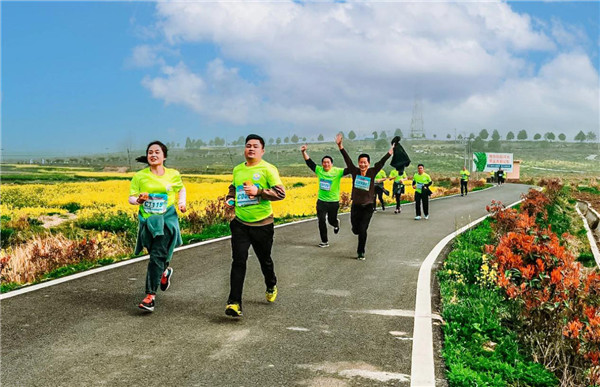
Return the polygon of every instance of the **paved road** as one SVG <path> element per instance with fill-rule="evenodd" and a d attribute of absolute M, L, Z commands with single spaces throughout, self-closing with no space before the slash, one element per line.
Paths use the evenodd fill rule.
<path fill-rule="evenodd" d="M 174 273 L 172 286 L 166 293 L 158 293 L 156 311 L 151 314 L 142 313 L 136 306 L 143 296 L 146 261 L 125 266 L 4 300 L 1 306 L 1 381 L 3 386 L 161 385 L 214 386 L 365 386 L 408 385 L 410 380 L 411 354 L 416 282 L 420 265 L 429 252 L 445 235 L 485 214 L 485 205 L 494 199 L 509 203 L 516 201 L 527 186 L 509 184 L 482 192 L 432 201 L 430 221 L 413 221 L 414 207 L 408 204 L 401 215 L 393 215 L 393 208 L 375 214 L 370 227 L 365 262 L 355 260 L 356 238 L 350 232 L 349 215 L 342 215 L 342 230 L 338 236 L 332 235 L 329 249 L 318 248 L 317 223 L 313 221 L 278 228 L 275 234 L 274 257 L 279 283 L 279 297 L 276 303 L 268 305 L 264 299 L 264 285 L 257 261 L 251 255 L 244 291 L 244 319 L 234 321 L 224 315 L 230 263 L 230 241 L 226 240 L 177 252 L 173 260 Z"/>

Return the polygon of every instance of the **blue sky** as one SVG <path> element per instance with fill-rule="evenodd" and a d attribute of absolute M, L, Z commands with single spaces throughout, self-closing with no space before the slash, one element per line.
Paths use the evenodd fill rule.
<path fill-rule="evenodd" d="M 257 2 L 253 3 L 51 2 L 1 2 L 2 105 L 2 146 L 4 157 L 35 153 L 45 156 L 82 154 L 138 148 L 155 139 L 184 144 L 186 137 L 209 139 L 218 135 L 233 140 L 252 131 L 274 138 L 296 134 L 311 138 L 323 134 L 331 139 L 338 130 L 366 135 L 380 130 L 409 132 L 412 108 L 416 94 L 422 99 L 425 133 L 443 138 L 448 133 L 498 129 L 502 133 L 524 129 L 531 133 L 551 131 L 572 137 L 580 130 L 599 131 L 599 30 L 600 6 L 597 2 L 377 3 L 353 2 L 337 3 Z"/>

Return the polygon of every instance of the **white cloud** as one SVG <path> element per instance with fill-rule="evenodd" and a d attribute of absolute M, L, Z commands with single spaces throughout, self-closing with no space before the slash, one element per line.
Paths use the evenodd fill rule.
<path fill-rule="evenodd" d="M 183 104 L 209 118 L 238 124 L 281 123 L 319 132 L 318 128 L 402 127 L 407 132 L 413 100 L 416 93 L 424 97 L 425 128 L 446 132 L 445 128 L 490 126 L 490 122 L 496 123 L 499 129 L 513 130 L 515 126 L 561 126 L 567 130 L 576 120 L 584 127 L 598 126 L 598 73 L 584 53 L 557 53 L 559 46 L 575 43 L 584 38 L 583 30 L 553 22 L 552 36 L 548 36 L 534 26 L 531 17 L 513 12 L 507 3 L 416 3 L 412 2 L 380 3 L 352 2 L 345 3 L 237 2 L 162 2 L 157 4 L 158 26 L 168 44 L 175 46 L 211 43 L 218 47 L 219 57 L 207 65 L 202 74 L 191 70 L 182 63 L 192 63 L 194 58 L 186 57 L 177 67 L 163 66 L 163 75 L 155 78 L 145 77 L 143 84 L 167 104 Z M 244 78 L 236 68 L 227 65 L 228 61 L 248 65 L 262 75 L 260 79 Z M 555 55 L 554 59 L 539 69 L 527 58 L 532 51 Z M 138 63 L 149 63 L 158 59 L 140 48 Z"/>

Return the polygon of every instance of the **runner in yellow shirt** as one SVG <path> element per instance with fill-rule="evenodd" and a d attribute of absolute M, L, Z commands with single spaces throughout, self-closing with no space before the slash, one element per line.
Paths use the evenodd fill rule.
<path fill-rule="evenodd" d="M 225 312 L 228 316 L 237 317 L 242 317 L 242 295 L 247 266 L 248 250 L 252 246 L 261 267 L 266 287 L 266 301 L 274 302 L 278 294 L 276 277 L 271 253 L 274 233 L 274 221 L 271 201 L 281 200 L 285 198 L 285 190 L 276 167 L 263 160 L 265 142 L 263 138 L 255 134 L 251 134 L 246 137 L 244 154 L 246 161 L 233 169 L 233 180 L 226 198 L 227 205 L 235 206 L 235 218 L 230 222 L 232 254 L 232 263 L 230 277 L 230 289 Z"/>

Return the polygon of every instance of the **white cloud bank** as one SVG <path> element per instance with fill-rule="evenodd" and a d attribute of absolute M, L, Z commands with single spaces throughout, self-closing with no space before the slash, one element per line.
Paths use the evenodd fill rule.
<path fill-rule="evenodd" d="M 428 133 L 446 134 L 453 128 L 475 132 L 484 127 L 502 131 L 525 129 L 544 132 L 550 130 L 573 134 L 580 130 L 596 130 L 599 124 L 599 95 L 598 72 L 585 53 L 577 48 L 578 39 L 585 39 L 583 31 L 554 20 L 550 36 L 535 29 L 529 16 L 516 13 L 505 3 L 380 3 L 352 2 L 347 3 L 237 2 L 162 2 L 157 4 L 157 27 L 165 40 L 156 45 L 187 46 L 215 44 L 221 57 L 190 69 L 195 58 L 179 56 L 177 65 L 171 65 L 147 45 L 136 47 L 132 56 L 141 67 L 153 62 L 161 68 L 161 74 L 145 77 L 142 84 L 165 103 L 185 105 L 210 120 L 241 125 L 290 126 L 314 133 L 329 129 L 363 130 L 402 128 L 407 134 L 415 94 L 423 98 L 425 128 Z M 238 69 L 227 61 L 251 67 L 260 77 L 243 77 Z M 551 54 L 549 62 L 538 66 L 527 57 L 533 53 Z M 566 42 L 570 48 L 567 53 L 561 49 Z"/>

